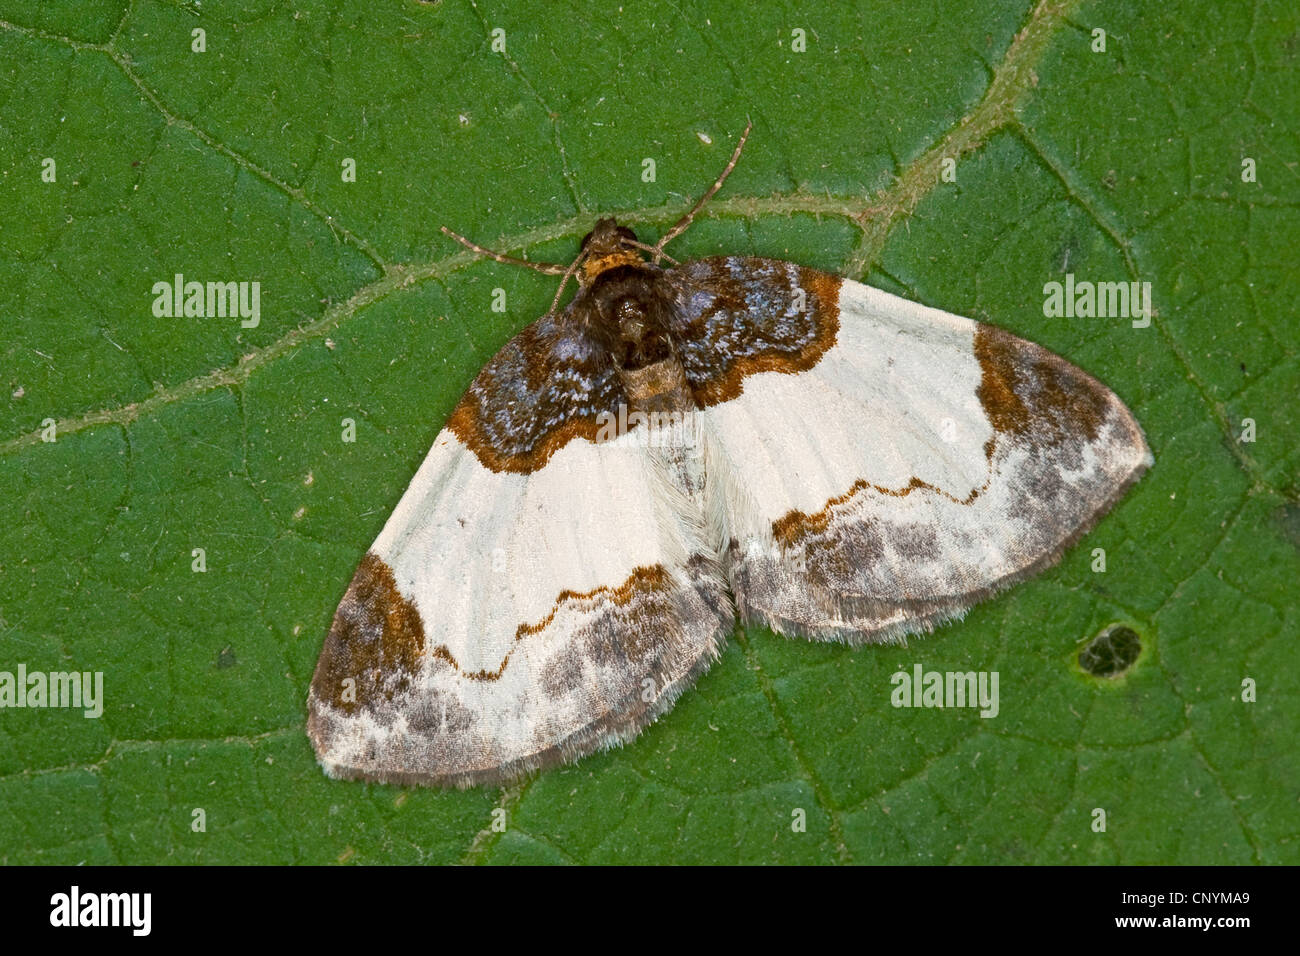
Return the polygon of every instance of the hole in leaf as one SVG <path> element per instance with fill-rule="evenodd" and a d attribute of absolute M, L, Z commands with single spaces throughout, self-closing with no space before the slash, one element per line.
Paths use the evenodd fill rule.
<path fill-rule="evenodd" d="M 1114 625 L 1105 629 L 1080 651 L 1078 660 L 1081 668 L 1093 676 L 1109 678 L 1117 676 L 1128 670 L 1137 659 L 1141 651 L 1141 642 L 1139 636 L 1132 628 L 1122 625 Z"/>

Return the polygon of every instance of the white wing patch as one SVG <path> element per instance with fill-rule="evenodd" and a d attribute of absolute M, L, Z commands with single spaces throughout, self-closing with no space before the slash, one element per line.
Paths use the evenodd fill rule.
<path fill-rule="evenodd" d="M 756 534 L 790 510 L 817 511 L 869 472 L 871 481 L 880 487 L 903 489 L 916 477 L 963 497 L 985 482 L 988 472 L 984 446 L 994 432 L 976 396 L 981 371 L 972 351 L 975 323 L 846 281 L 840 297 L 840 332 L 836 342 L 813 369 L 797 375 L 771 370 L 746 377 L 741 396 L 708 409 L 705 417 L 725 456 L 722 466 L 733 472 L 750 499 L 733 507 L 735 527 Z M 879 295 L 908 306 L 896 322 L 883 310 Z M 942 368 L 942 390 L 935 389 L 938 368 Z M 926 326 L 933 326 L 933 336 L 921 337 Z"/>
<path fill-rule="evenodd" d="M 310 729 L 326 769 L 337 776 L 429 783 L 493 782 L 631 737 L 665 708 L 715 657 L 731 625 L 732 611 L 721 577 L 703 542 L 688 540 L 690 525 L 666 525 L 656 504 L 657 477 L 634 433 L 602 444 L 581 440 L 568 443 L 540 470 L 527 474 L 489 471 L 450 431 L 443 431 L 359 571 L 338 613 L 313 683 Z"/>
<path fill-rule="evenodd" d="M 728 498 L 732 584 L 743 619 L 785 633 L 853 642 L 892 641 L 960 615 L 974 603 L 1055 561 L 1153 461 L 1136 423 L 1121 402 L 1103 385 L 1049 352 L 989 327 L 845 279 L 839 299 L 839 335 L 815 367 L 798 375 L 764 371 L 746 378 L 742 395 L 704 412 L 720 467 L 738 487 Z"/>

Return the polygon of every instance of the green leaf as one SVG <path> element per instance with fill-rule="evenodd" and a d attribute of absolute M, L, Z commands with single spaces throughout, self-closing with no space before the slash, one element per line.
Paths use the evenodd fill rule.
<path fill-rule="evenodd" d="M 8 862 L 1299 862 L 1300 673 L 1294 665 L 1300 552 L 1296 248 L 1300 248 L 1293 131 L 1300 127 L 1300 19 L 1294 4 L 995 2 L 805 4 L 738 15 L 729 4 L 566 5 L 459 0 L 311 5 L 83 0 L 35 4 L 0 1 L 0 214 L 0 671 L 102 671 L 106 704 L 99 720 L 71 710 L 0 709 L 0 860 Z M 446 792 L 329 781 L 318 769 L 304 731 L 306 688 L 337 600 L 462 390 L 493 351 L 549 305 L 554 279 L 475 258 L 438 233 L 443 224 L 505 251 L 565 262 L 598 214 L 618 214 L 649 238 L 664 229 L 718 174 L 748 116 L 756 127 L 739 169 L 673 254 L 758 253 L 841 272 L 1038 341 L 1105 380 L 1136 411 L 1157 465 L 1060 566 L 906 648 L 844 649 L 747 631 L 675 709 L 630 745 L 502 790 Z M 1121 319 L 1044 318 L 1043 285 L 1068 273 L 1095 281 L 1150 281 L 1157 312 L 1148 329 Z M 262 283 L 261 320 L 154 317 L 151 287 L 174 276 Z M 891 674 L 925 670 L 999 672 L 1000 713 L 891 707 Z M 1111 624 L 1132 629 L 1142 651 L 1118 677 L 1092 677 L 1078 653 Z M 506 290 L 508 312 L 490 311 L 493 288 Z"/>

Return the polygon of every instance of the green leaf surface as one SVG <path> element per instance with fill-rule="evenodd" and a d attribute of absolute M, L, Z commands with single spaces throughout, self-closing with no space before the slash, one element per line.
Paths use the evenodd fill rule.
<path fill-rule="evenodd" d="M 84 0 L 2 2 L 0 37 L 0 671 L 103 671 L 106 703 L 99 720 L 68 710 L 0 709 L 0 860 L 11 863 L 638 862 L 1300 863 L 1300 669 L 1295 666 L 1300 539 L 1298 411 L 1300 16 L 1293 2 L 897 2 L 772 4 L 744 14 L 724 3 L 552 4 L 479 0 L 311 3 Z M 337 600 L 461 392 L 499 345 L 548 307 L 556 280 L 472 257 L 437 231 L 444 224 L 508 252 L 566 262 L 598 214 L 616 214 L 650 238 L 661 233 L 718 174 L 748 116 L 756 126 L 743 160 L 718 199 L 672 250 L 678 258 L 735 252 L 780 257 L 850 275 L 919 301 L 997 324 L 1052 349 L 1106 381 L 1138 415 L 1157 465 L 1061 565 L 907 647 L 847 649 L 746 631 L 676 707 L 632 744 L 507 788 L 450 792 L 328 781 L 304 733 L 306 688 Z M 1069 273 L 1094 281 L 1150 281 L 1157 314 L 1147 329 L 1120 318 L 1045 318 L 1042 286 Z M 219 318 L 155 318 L 151 286 L 174 276 L 262 283 L 260 325 Z M 925 670 L 999 672 L 1000 711 L 893 708 L 891 674 Z M 1141 654 L 1120 676 L 1094 678 L 1078 664 L 1079 651 L 1117 623 L 1139 635 Z M 507 312 L 490 310 L 494 288 L 506 290 Z M 356 420 L 357 441 L 342 442 L 342 419 Z"/>

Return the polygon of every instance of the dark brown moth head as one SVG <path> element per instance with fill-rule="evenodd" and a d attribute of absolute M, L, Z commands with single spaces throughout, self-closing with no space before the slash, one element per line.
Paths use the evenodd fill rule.
<path fill-rule="evenodd" d="M 635 243 L 637 238 L 631 229 L 618 225 L 613 218 L 600 219 L 582 242 L 584 260 L 580 275 L 582 288 L 574 306 L 584 311 L 589 322 L 599 330 L 618 364 L 626 370 L 635 370 L 671 357 L 672 349 L 669 335 L 671 302 L 661 279 L 664 270 L 645 261 Z"/>

